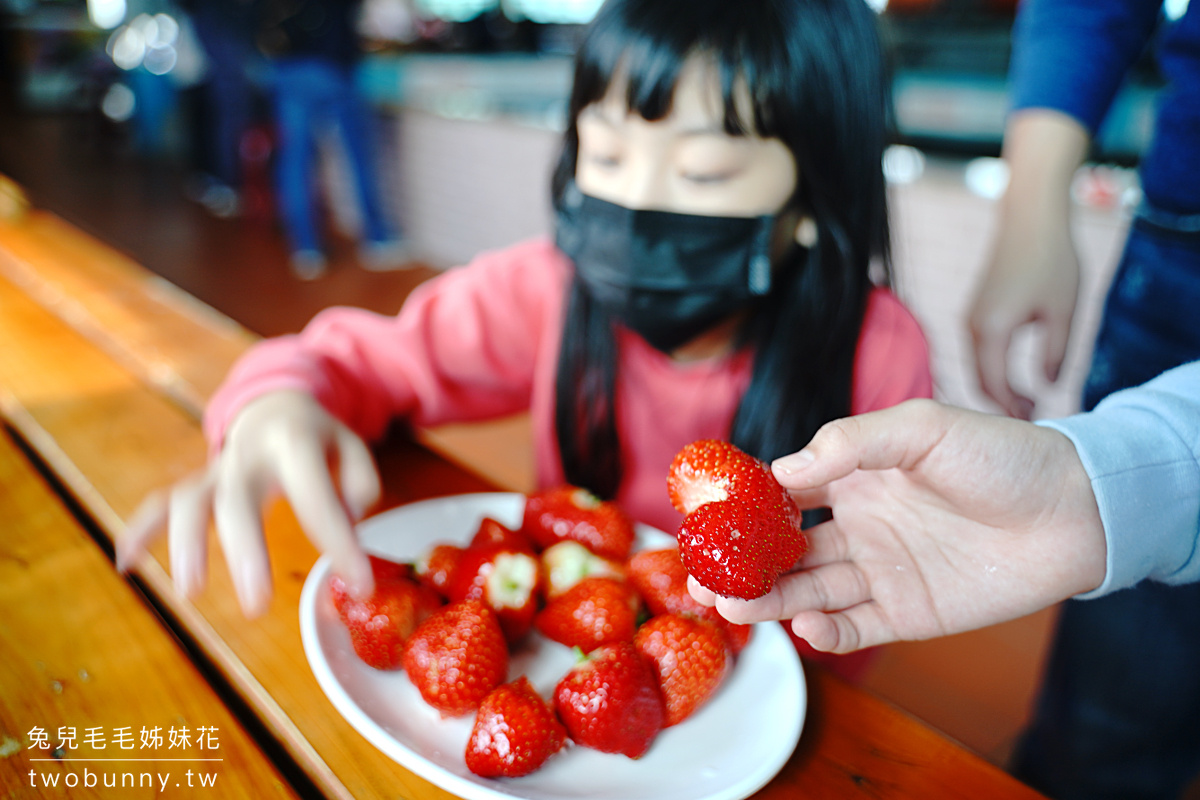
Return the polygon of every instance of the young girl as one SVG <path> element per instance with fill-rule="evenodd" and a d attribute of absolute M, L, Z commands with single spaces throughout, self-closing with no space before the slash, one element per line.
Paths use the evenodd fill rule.
<path fill-rule="evenodd" d="M 557 235 L 486 254 L 419 287 L 394 319 L 348 308 L 325 310 L 300 335 L 265 341 L 246 354 L 211 401 L 204 424 L 214 454 L 207 471 L 173 490 L 170 513 L 173 576 L 185 592 L 203 582 L 204 532 L 213 513 L 244 609 L 254 613 L 269 599 L 270 576 L 259 517 L 267 492 L 283 490 L 305 528 L 353 588 L 370 592 L 371 572 L 354 539 L 352 523 L 376 498 L 379 482 L 363 439 L 376 438 L 397 417 L 423 426 L 531 411 L 539 485 L 576 484 L 618 501 L 636 518 L 670 532 L 680 523 L 664 489 L 668 465 L 679 448 L 699 438 L 724 438 L 767 460 L 801 449 L 824 421 L 888 406 L 932 392 L 926 345 L 917 323 L 888 290 L 888 227 L 881 159 L 886 139 L 887 93 L 874 14 L 859 0 L 609 0 L 592 23 L 579 49 L 564 148 L 553 181 Z M 126 538 L 124 563 L 156 529 L 153 513 Z"/>

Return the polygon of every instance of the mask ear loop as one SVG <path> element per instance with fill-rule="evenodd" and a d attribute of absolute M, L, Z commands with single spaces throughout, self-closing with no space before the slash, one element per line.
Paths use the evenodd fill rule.
<path fill-rule="evenodd" d="M 770 291 L 772 282 L 772 266 L 770 258 L 770 246 L 775 220 L 775 216 L 765 216 L 760 218 L 758 229 L 755 234 L 755 243 L 748 267 L 748 288 L 752 295 L 759 296 L 765 295 Z"/>

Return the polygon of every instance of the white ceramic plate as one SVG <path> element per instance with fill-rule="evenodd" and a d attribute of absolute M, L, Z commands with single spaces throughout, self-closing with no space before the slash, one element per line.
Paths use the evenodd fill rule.
<path fill-rule="evenodd" d="M 541 770 L 519 779 L 484 779 L 469 773 L 463 757 L 474 717 L 444 719 L 424 701 L 403 672 L 377 671 L 358 660 L 326 590 L 331 564 L 322 556 L 309 574 L 301 596 L 299 611 L 304 650 L 318 683 L 339 711 L 362 735 L 392 759 L 435 784 L 468 800 L 603 798 L 614 800 L 738 800 L 756 792 L 782 768 L 798 742 L 806 708 L 806 688 L 799 658 L 780 625 L 760 623 L 719 693 L 687 721 L 663 731 L 639 761 L 574 746 L 553 757 Z M 466 544 L 485 515 L 514 527 L 520 524 L 525 498 L 520 494 L 490 493 L 450 496 L 403 506 L 364 521 L 358 528 L 364 547 L 371 553 L 397 561 L 413 561 L 436 542 Z M 509 678 L 525 674 L 544 697 L 551 697 L 554 686 L 575 662 L 570 649 L 533 634 L 527 646 L 512 656 Z M 640 527 L 637 548 L 666 546 L 674 540 L 659 530 Z"/>

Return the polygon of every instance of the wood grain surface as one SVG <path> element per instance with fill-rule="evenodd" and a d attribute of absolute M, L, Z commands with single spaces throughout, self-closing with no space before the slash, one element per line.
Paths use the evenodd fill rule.
<path fill-rule="evenodd" d="M 110 562 L 7 435 L 0 430 L 0 604 L 0 762 L 0 797 L 104 797 L 107 785 L 120 790 L 121 797 L 156 798 L 165 787 L 200 786 L 201 774 L 214 796 L 234 798 L 292 798 L 296 795 L 141 598 L 113 569 Z"/>

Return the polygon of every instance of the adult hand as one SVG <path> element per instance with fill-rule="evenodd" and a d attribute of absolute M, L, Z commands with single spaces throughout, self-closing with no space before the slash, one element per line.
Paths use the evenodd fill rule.
<path fill-rule="evenodd" d="M 932 638 L 1014 619 L 1100 585 L 1106 574 L 1106 542 L 1090 481 L 1070 440 L 1056 430 L 916 399 L 884 410 L 825 424 L 805 450 L 774 462 L 774 473 L 803 507 L 832 507 L 833 519 L 809 530 L 811 548 L 796 572 L 783 576 L 768 595 L 752 601 L 718 598 L 691 581 L 692 595 L 737 623 L 790 618 L 793 630 L 820 651 L 845 652 L 893 641 Z"/>
<path fill-rule="evenodd" d="M 317 548 L 331 557 L 334 572 L 343 577 L 354 596 L 368 596 L 373 590 L 373 576 L 368 559 L 357 543 L 352 524 L 377 501 L 380 491 L 379 477 L 369 450 L 361 438 L 323 409 L 315 399 L 301 392 L 282 391 L 265 394 L 245 406 L 230 425 L 221 451 L 203 470 L 147 498 L 130 520 L 125 533 L 117 542 L 117 566 L 123 570 L 130 568 L 151 540 L 168 530 L 172 577 L 185 596 L 198 592 L 206 582 L 208 526 L 214 522 L 240 603 L 247 617 L 264 612 L 271 596 L 271 574 L 262 524 L 262 511 L 267 502 L 281 492 L 288 499 L 303 529 Z"/>
<path fill-rule="evenodd" d="M 1010 183 L 1001 206 L 1000 221 L 991 259 L 969 313 L 968 323 L 972 335 L 981 389 L 1010 415 L 1029 420 L 1033 410 L 1033 401 L 1019 392 L 1010 380 L 1008 355 L 1015 330 L 1031 322 L 1040 325 L 1044 335 L 1042 359 L 1043 372 L 1050 383 L 1056 381 L 1066 354 L 1079 287 L 1080 269 L 1070 231 L 1070 185 L 1088 147 L 1088 133 L 1077 121 L 1057 112 L 1034 110 L 1015 115 L 1005 133 L 1005 157 L 1010 167 Z"/>

